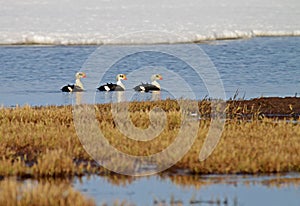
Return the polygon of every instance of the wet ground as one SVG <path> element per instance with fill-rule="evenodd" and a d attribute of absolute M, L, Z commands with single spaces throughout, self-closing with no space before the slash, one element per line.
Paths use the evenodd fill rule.
<path fill-rule="evenodd" d="M 240 112 L 246 114 L 250 114 L 251 110 L 253 114 L 253 112 L 257 112 L 261 115 L 268 117 L 276 117 L 283 118 L 281 117 L 292 118 L 299 118 L 300 114 L 300 97 L 283 97 L 285 98 L 277 97 L 262 97 L 260 98 L 256 98 L 248 100 L 232 100 L 227 103 L 231 103 L 235 108 L 240 107 Z"/>

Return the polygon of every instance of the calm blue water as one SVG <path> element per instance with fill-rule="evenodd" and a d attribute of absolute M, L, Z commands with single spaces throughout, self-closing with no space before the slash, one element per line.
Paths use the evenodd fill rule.
<path fill-rule="evenodd" d="M 113 181 L 104 177 L 93 176 L 89 178 L 85 176 L 83 179 L 74 181 L 74 187 L 83 193 L 95 199 L 98 206 L 106 203 L 111 206 L 117 200 L 120 202 L 125 201 L 130 205 L 143 205 L 147 206 L 156 205 L 227 205 L 223 201 L 227 199 L 228 205 L 232 206 L 261 205 L 272 205 L 277 206 L 286 205 L 295 206 L 300 204 L 299 194 L 300 196 L 299 183 L 290 181 L 284 183 L 291 178 L 299 178 L 299 174 L 290 174 L 281 176 L 277 175 L 263 176 L 247 176 L 237 175 L 195 176 L 189 179 L 188 183 L 177 181 L 167 177 L 163 178 L 155 176 L 145 177 L 121 182 L 117 181 Z M 191 200 L 198 201 L 202 201 L 202 203 L 192 204 L 190 202 Z M 172 199 L 181 203 L 171 203 Z M 222 202 L 220 204 L 215 203 L 218 199 Z M 208 204 L 204 202 L 211 201 L 215 202 Z M 183 179 L 179 174 L 178 178 Z"/>
<path fill-rule="evenodd" d="M 274 37 L 270 38 L 255 38 L 247 40 L 219 41 L 198 45 L 208 56 L 220 75 L 226 94 L 227 99 L 233 96 L 235 92 L 239 90 L 239 97 L 250 98 L 264 96 L 293 96 L 300 91 L 300 37 Z M 56 105 L 71 104 L 75 95 L 63 94 L 59 91 L 63 85 L 74 82 L 74 76 L 77 71 L 86 69 L 88 60 L 97 49 L 97 46 L 0 46 L 0 67 L 1 71 L 0 80 L 1 84 L 0 99 L 0 105 L 11 106 L 18 104 L 43 105 Z M 170 55 L 155 53 L 151 54 L 144 53 L 124 58 L 117 61 L 113 60 L 118 53 L 121 46 L 108 47 L 102 47 L 101 52 L 107 53 L 101 61 L 106 62 L 114 62 L 110 68 L 102 68 L 99 64 L 93 67 L 93 72 L 89 73 L 92 68 L 87 68 L 87 78 L 82 81 L 87 84 L 92 78 L 94 85 L 90 86 L 87 92 L 95 93 L 95 97 L 94 101 L 98 103 L 110 101 L 112 99 L 111 94 L 96 93 L 96 87 L 105 82 L 114 82 L 116 73 L 132 74 L 140 67 L 148 67 L 148 71 L 141 74 L 124 82 L 126 89 L 125 100 L 176 97 L 168 91 L 181 90 L 181 94 L 186 92 L 181 84 L 172 78 L 177 75 L 183 78 L 195 93 L 195 98 L 199 99 L 209 95 L 208 91 L 203 82 L 197 78 L 186 62 L 179 61 Z M 164 79 L 160 82 L 163 90 L 157 97 L 152 97 L 153 94 L 138 94 L 139 97 L 133 97 L 137 95 L 132 93 L 132 87 L 139 82 L 149 81 L 149 76 L 157 72 L 163 73 Z M 94 72 L 102 69 L 107 71 L 101 80 L 96 78 Z M 160 72 L 160 68 L 166 68 L 172 70 L 174 76 L 168 73 Z M 185 52 L 187 45 L 177 45 L 176 50 Z M 194 59 L 198 56 L 187 53 L 187 58 Z M 171 49 L 175 45 L 166 45 Z M 161 48 L 161 44 L 154 47 Z M 126 94 L 131 91 L 130 95 Z"/>

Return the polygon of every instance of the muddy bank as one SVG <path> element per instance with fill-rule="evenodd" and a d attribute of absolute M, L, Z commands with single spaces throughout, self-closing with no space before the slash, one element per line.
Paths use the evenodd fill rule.
<path fill-rule="evenodd" d="M 227 102 L 232 112 L 234 110 L 241 114 L 246 116 L 252 114 L 256 114 L 267 117 L 276 117 L 281 118 L 285 117 L 289 118 L 299 118 L 300 114 L 300 98 L 298 97 L 263 97 L 259 98 L 256 98 L 248 100 L 231 100 Z"/>

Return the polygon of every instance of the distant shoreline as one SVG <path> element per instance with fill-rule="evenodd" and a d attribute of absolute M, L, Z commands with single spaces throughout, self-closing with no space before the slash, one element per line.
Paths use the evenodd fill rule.
<path fill-rule="evenodd" d="M 282 38 L 287 37 L 285 38 L 291 37 L 300 38 L 300 32 L 293 33 L 281 34 L 273 34 L 275 35 L 261 34 L 246 35 L 236 36 L 217 36 L 203 37 L 197 40 L 177 41 L 167 42 L 169 41 L 149 42 L 136 42 L 133 40 L 129 42 L 125 42 L 119 43 L 113 42 L 95 39 L 96 40 L 85 39 L 77 42 L 64 40 L 65 41 L 59 40 L 46 41 L 34 40 L 25 40 L 8 43 L 0 42 L 0 47 L 3 46 L 127 46 L 150 45 L 160 45 L 193 44 L 215 44 L 213 42 L 224 41 L 247 40 L 257 38 Z"/>

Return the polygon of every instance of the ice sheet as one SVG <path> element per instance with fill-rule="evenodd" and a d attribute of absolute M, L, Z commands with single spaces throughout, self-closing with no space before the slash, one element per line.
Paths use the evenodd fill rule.
<path fill-rule="evenodd" d="M 91 0 L 87 1 L 79 0 L 25 0 L 10 1 L 0 0 L 0 44 L 29 44 L 33 43 L 44 44 L 101 44 L 168 43 L 191 42 L 220 39 L 249 38 L 255 36 L 300 36 L 300 0 L 250 0 L 246 1 L 236 0 L 191 0 L 187 1 L 181 0 L 155 0 L 151 1 L 145 0 Z"/>

